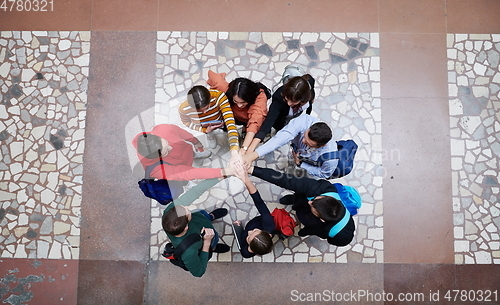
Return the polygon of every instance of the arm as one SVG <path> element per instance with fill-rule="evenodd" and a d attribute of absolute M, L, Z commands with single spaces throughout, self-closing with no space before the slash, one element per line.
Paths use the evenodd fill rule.
<path fill-rule="evenodd" d="M 209 258 L 210 243 L 213 238 L 215 234 L 213 228 L 203 228 L 201 232 L 204 233 L 202 247 L 200 252 L 199 247 L 195 247 L 191 246 L 183 253 L 181 258 L 187 268 L 193 276 L 197 277 L 201 277 L 205 273 Z M 193 244 L 196 245 L 197 243 Z"/>
<path fill-rule="evenodd" d="M 242 151 L 242 154 L 246 154 L 248 152 L 248 148 L 249 148 L 254 138 L 255 134 L 254 132 L 247 131 L 247 133 L 244 140 L 242 144 L 242 149 L 241 147 L 240 151 Z M 246 150 L 244 149 L 243 148 L 246 148 Z"/>
<path fill-rule="evenodd" d="M 260 93 L 257 97 L 254 104 L 249 107 L 247 112 L 248 114 L 248 122 L 246 126 L 249 132 L 257 133 L 262 125 L 268 113 L 267 104 L 267 97 L 264 91 L 263 92 L 262 88 Z"/>
<path fill-rule="evenodd" d="M 180 205 L 182 205 L 187 206 L 191 204 L 200 197 L 203 193 L 216 184 L 221 180 L 216 178 L 215 178 L 213 179 L 208 179 L 204 181 L 203 181 L 187 191 L 178 198 L 173 201 L 173 206 Z"/>
<path fill-rule="evenodd" d="M 263 123 L 260 128 L 255 137 L 261 140 L 270 132 L 273 125 L 280 113 L 284 102 L 283 100 L 282 102 L 281 91 L 283 91 L 278 89 L 273 96 L 271 105 L 270 105 L 268 113 Z"/>
<path fill-rule="evenodd" d="M 228 100 L 223 92 L 221 92 L 217 102 L 223 117 L 224 123 L 228 131 L 228 139 L 230 150 L 234 150 L 238 151 L 239 147 L 239 142 L 238 137 L 239 137 L 236 126 L 233 114 Z"/>
<path fill-rule="evenodd" d="M 277 149 L 292 140 L 298 135 L 308 129 L 317 119 L 310 116 L 300 116 L 300 117 L 293 119 L 281 130 L 276 133 L 277 134 L 264 144 L 255 150 L 259 156 L 265 155 Z"/>
<path fill-rule="evenodd" d="M 329 191 L 336 191 L 335 187 L 331 183 L 326 180 L 316 180 L 311 178 L 303 177 L 297 177 L 266 168 L 254 167 L 250 169 L 252 175 L 253 175 L 269 182 L 287 189 L 292 190 L 298 193 L 302 193 L 308 197 L 313 197 Z"/>
<path fill-rule="evenodd" d="M 256 187 L 250 179 L 248 175 L 243 167 L 237 167 L 235 174 L 239 179 L 243 181 L 247 189 L 253 200 L 255 205 L 259 212 L 262 217 L 262 224 L 265 230 L 269 232 L 273 231 L 275 227 L 274 225 L 274 221 L 265 203 L 262 199 Z"/>
<path fill-rule="evenodd" d="M 275 227 L 274 220 L 267 206 L 260 196 L 259 192 L 255 189 L 255 193 L 250 193 L 255 205 L 259 212 L 262 217 L 262 221 L 261 223 L 263 227 L 267 232 L 271 232 L 274 231 Z"/>
<path fill-rule="evenodd" d="M 162 179 L 182 181 L 187 181 L 197 179 L 205 179 L 216 178 L 224 176 L 224 174 L 231 175 L 232 173 L 230 170 L 229 173 L 224 172 L 224 169 L 218 168 L 197 168 L 185 165 L 177 165 L 163 164 L 155 167 L 151 172 L 150 176 L 157 179 Z"/>

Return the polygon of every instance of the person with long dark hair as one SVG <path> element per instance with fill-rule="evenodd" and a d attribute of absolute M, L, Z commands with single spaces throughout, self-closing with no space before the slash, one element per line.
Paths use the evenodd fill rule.
<path fill-rule="evenodd" d="M 207 83 L 214 89 L 225 92 L 235 119 L 237 125 L 243 125 L 246 132 L 240 151 L 241 154 L 245 154 L 253 139 L 261 127 L 265 119 L 268 112 L 267 105 L 267 101 L 271 96 L 269 89 L 261 83 L 253 81 L 247 78 L 237 78 L 229 83 L 225 80 L 225 73 L 216 73 L 209 70 Z"/>
<path fill-rule="evenodd" d="M 304 113 L 310 114 L 312 110 L 312 106 L 315 96 L 314 86 L 315 82 L 314 78 L 308 74 L 303 75 L 290 78 L 284 85 L 278 88 L 272 96 L 272 102 L 269 108 L 268 114 L 258 133 L 255 136 L 248 148 L 247 153 L 253 152 L 257 146 L 271 130 L 272 126 L 277 131 L 281 130 L 292 119 Z"/>

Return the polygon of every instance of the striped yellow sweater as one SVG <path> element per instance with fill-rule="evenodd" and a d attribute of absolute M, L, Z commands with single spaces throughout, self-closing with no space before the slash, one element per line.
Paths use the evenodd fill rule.
<path fill-rule="evenodd" d="M 206 127 L 202 127 L 200 123 L 215 120 L 223 120 L 228 131 L 228 139 L 230 147 L 230 150 L 239 150 L 238 134 L 233 114 L 228 100 L 223 92 L 216 90 L 209 90 L 210 94 L 210 101 L 208 110 L 205 113 L 199 112 L 188 104 L 187 100 L 180 104 L 179 109 L 180 117 L 183 124 L 189 128 L 206 133 Z"/>

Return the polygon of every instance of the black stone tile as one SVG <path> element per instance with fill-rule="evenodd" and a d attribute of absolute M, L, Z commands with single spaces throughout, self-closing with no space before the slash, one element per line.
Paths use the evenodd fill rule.
<path fill-rule="evenodd" d="M 308 56 L 309 56 L 310 59 L 315 60 L 319 57 L 318 56 L 315 50 L 314 46 L 305 46 L 306 51 Z"/>
<path fill-rule="evenodd" d="M 354 49 L 350 49 L 352 50 L 349 50 L 346 56 L 349 60 L 355 59 L 357 57 L 361 56 L 362 54 L 358 51 Z"/>
<path fill-rule="evenodd" d="M 49 38 L 45 37 L 37 37 L 38 41 L 39 41 L 40 45 L 49 45 L 50 43 L 50 42 Z"/>
<path fill-rule="evenodd" d="M 289 40 L 287 41 L 286 41 L 288 49 L 298 49 L 300 45 L 300 41 L 298 40 Z"/>
<path fill-rule="evenodd" d="M 0 141 L 6 140 L 10 135 L 8 132 L 9 131 L 3 130 L 5 131 L 0 132 Z"/>
<path fill-rule="evenodd" d="M 50 141 L 56 150 L 57 150 L 61 149 L 64 145 L 64 144 L 63 140 L 60 137 L 53 135 L 50 136 Z"/>
<path fill-rule="evenodd" d="M 359 46 L 358 50 L 362 52 L 363 53 L 366 51 L 369 45 L 365 43 L 361 43 Z"/>
<path fill-rule="evenodd" d="M 10 93 L 15 97 L 17 98 L 21 96 L 23 93 L 22 89 L 21 88 L 18 84 L 14 84 L 10 89 Z"/>
<path fill-rule="evenodd" d="M 37 237 L 38 235 L 39 234 L 35 231 L 31 229 L 29 229 L 26 234 L 25 236 L 30 239 L 33 239 Z"/>
<path fill-rule="evenodd" d="M 458 99 L 462 102 L 464 115 L 471 116 L 478 116 L 486 107 L 489 100 L 485 97 L 480 97 L 478 98 L 472 95 L 472 91 L 470 87 L 464 86 L 458 86 Z"/>
<path fill-rule="evenodd" d="M 66 184 L 65 186 L 64 184 L 60 186 L 58 191 L 60 195 L 64 196 L 65 194 L 66 196 L 66 191 L 67 189 Z"/>
<path fill-rule="evenodd" d="M 58 135 L 62 137 L 66 137 L 68 136 L 67 132 L 63 129 L 59 129 L 57 132 L 57 136 Z"/>
<path fill-rule="evenodd" d="M 315 61 L 311 61 L 308 65 L 307 67 L 310 68 L 317 66 L 317 62 Z"/>
<path fill-rule="evenodd" d="M 358 48 L 357 47 L 359 43 L 359 41 L 355 39 L 351 38 L 347 40 L 346 44 L 354 48 Z"/>
<path fill-rule="evenodd" d="M 345 58 L 338 55 L 332 54 L 330 54 L 331 63 L 334 64 L 336 63 L 340 63 L 348 61 L 349 60 Z"/>
<path fill-rule="evenodd" d="M 260 54 L 262 54 L 271 57 L 273 56 L 273 53 L 269 45 L 265 44 L 258 47 L 257 47 L 255 51 Z"/>

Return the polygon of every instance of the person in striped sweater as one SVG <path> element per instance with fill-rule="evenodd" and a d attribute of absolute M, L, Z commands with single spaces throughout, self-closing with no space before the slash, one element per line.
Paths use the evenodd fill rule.
<path fill-rule="evenodd" d="M 227 130 L 229 146 L 231 153 L 231 162 L 241 161 L 241 157 L 238 152 L 239 148 L 238 132 L 232 110 L 228 100 L 224 92 L 216 90 L 210 90 L 203 86 L 198 85 L 191 88 L 188 92 L 187 100 L 180 104 L 179 108 L 180 118 L 184 125 L 190 128 L 207 134 L 207 137 L 214 139 L 207 145 L 214 149 L 213 143 L 215 142 L 212 132 L 217 129 L 222 128 Z"/>

